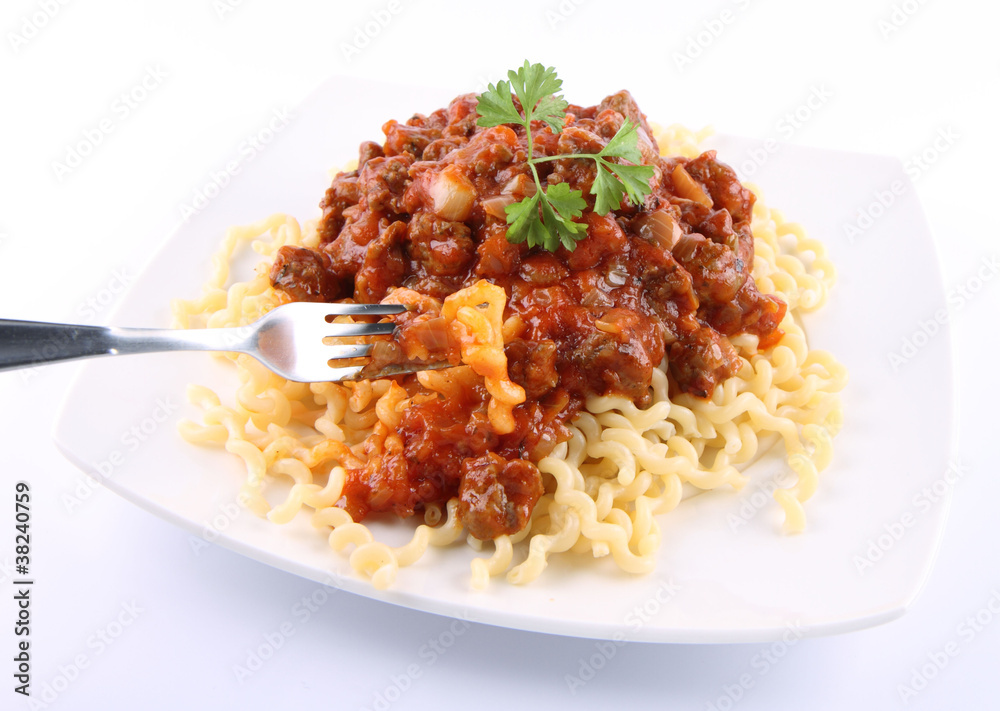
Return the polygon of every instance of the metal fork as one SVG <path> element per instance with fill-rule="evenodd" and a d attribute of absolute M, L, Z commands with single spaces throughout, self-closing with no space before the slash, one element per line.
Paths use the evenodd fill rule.
<path fill-rule="evenodd" d="M 388 366 L 374 372 L 365 365 L 334 366 L 332 361 L 369 356 L 374 344 L 325 344 L 324 339 L 334 337 L 361 337 L 392 334 L 397 326 L 393 323 L 329 323 L 326 318 L 341 315 L 364 316 L 385 316 L 403 313 L 407 307 L 400 305 L 336 304 L 304 302 L 294 302 L 275 308 L 253 323 L 241 327 L 185 330 L 117 328 L 0 319 L 0 370 L 4 370 L 88 357 L 188 350 L 237 352 L 251 355 L 278 375 L 296 382 L 322 382 L 368 379 L 449 366 L 447 362 L 405 363 Z"/>

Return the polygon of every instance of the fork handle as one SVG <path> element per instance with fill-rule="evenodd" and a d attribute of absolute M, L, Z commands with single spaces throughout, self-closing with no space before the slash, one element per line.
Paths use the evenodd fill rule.
<path fill-rule="evenodd" d="M 230 329 L 216 329 L 214 333 L 207 331 L 187 331 L 152 329 L 132 329 L 0 319 L 0 371 L 42 364 L 97 356 L 145 353 L 181 350 L 218 350 L 243 351 L 242 334 L 231 334 L 223 349 L 219 342 Z"/>

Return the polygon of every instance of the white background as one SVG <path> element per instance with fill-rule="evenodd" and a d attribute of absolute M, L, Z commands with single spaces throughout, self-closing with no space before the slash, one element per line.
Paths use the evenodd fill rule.
<path fill-rule="evenodd" d="M 527 58 L 557 67 L 569 99 L 591 104 L 618 88 L 672 97 L 673 115 L 656 119 L 755 137 L 789 138 L 793 143 L 896 156 L 910 168 L 937 242 L 945 289 L 978 289 L 953 311 L 956 398 L 955 457 L 972 468 L 956 488 L 938 563 L 922 594 L 905 617 L 876 629 L 795 644 L 765 674 L 752 662 L 768 645 L 627 645 L 582 687 L 571 690 L 565 679 L 597 651 L 594 642 L 473 625 L 456 639 L 447 636 L 451 621 L 340 593 L 302 619 L 295 606 L 317 586 L 217 547 L 196 548 L 191 537 L 99 488 L 81 508 L 70 511 L 63 498 L 83 479 L 51 446 L 50 429 L 75 365 L 0 375 L 0 562 L 0 708 L 29 707 L 13 690 L 13 481 L 28 480 L 33 490 L 32 549 L 32 687 L 40 708 L 374 708 L 388 694 L 392 708 L 508 707 L 514 704 L 605 707 L 610 703 L 692 709 L 988 708 L 999 702 L 1000 620 L 986 605 L 1000 602 L 999 483 L 996 466 L 1000 281 L 989 267 L 1000 251 L 995 219 L 999 53 L 994 36 L 1000 13 L 995 3 L 880 0 L 820 4 L 772 0 L 697 3 L 571 2 L 440 3 L 428 0 L 360 1 L 352 4 L 208 0 L 167 3 L 6 0 L 0 13 L 0 317 L 93 323 L 107 319 L 123 283 L 131 281 L 198 190 L 276 110 L 291 108 L 330 74 L 454 87 L 454 92 L 475 91 Z M 258 672 L 241 680 L 233 670 L 285 625 L 293 631 Z M 106 118 L 111 125 L 89 155 L 67 173 L 56 166 Z M 948 645 L 958 652 L 911 697 L 899 690 Z M 926 429 L 888 447 L 919 447 L 926 438 L 947 436 L 939 413 L 927 412 Z M 146 96 L 125 114 L 115 102 L 146 78 Z M 790 132 L 788 116 L 814 95 L 826 97 Z M 895 326 L 891 301 L 858 316 Z M 982 625 L 971 638 L 958 627 L 978 614 Z M 901 253 L 890 278 L 906 279 L 906 253 Z M 454 640 L 443 654 L 427 654 L 425 644 Z M 401 107 L 399 119 L 437 107 Z M 736 690 L 744 673 L 753 685 Z"/>

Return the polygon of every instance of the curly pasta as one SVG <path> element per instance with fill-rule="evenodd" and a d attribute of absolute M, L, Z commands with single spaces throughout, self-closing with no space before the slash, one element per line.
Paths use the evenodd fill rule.
<path fill-rule="evenodd" d="M 780 343 L 760 353 L 756 335 L 731 337 L 742 367 L 704 400 L 685 394 L 669 399 L 665 364 L 654 372 L 651 405 L 641 410 L 625 397 L 592 397 L 570 427 L 570 438 L 537 463 L 547 487 L 522 532 L 493 540 L 493 554 L 471 561 L 471 586 L 481 588 L 499 574 L 515 585 L 532 581 L 542 573 L 550 556 L 561 553 L 612 558 L 623 571 L 639 574 L 651 572 L 661 540 L 657 517 L 679 506 L 685 489 L 743 488 L 749 478 L 738 469 L 759 455 L 763 435 L 774 434 L 782 440 L 795 484 L 775 492 L 788 531 L 801 531 L 805 524 L 804 504 L 817 490 L 819 473 L 829 464 L 842 417 L 838 394 L 847 381 L 847 370 L 826 351 L 810 350 L 795 315 L 822 307 L 836 274 L 823 246 L 758 198 L 751 225 L 755 239 L 753 276 L 761 293 L 777 295 L 789 305 Z M 230 406 L 205 386 L 190 386 L 187 397 L 203 410 L 202 423 L 182 422 L 179 433 L 189 442 L 222 447 L 242 459 L 248 472 L 239 497 L 252 511 L 280 525 L 309 510 L 315 527 L 327 531 L 332 550 L 350 550 L 350 566 L 379 589 L 392 585 L 400 568 L 415 564 L 430 546 L 450 546 L 463 536 L 455 499 L 442 508 L 429 505 L 407 544 L 395 547 L 376 541 L 371 531 L 338 507 L 347 468 L 359 467 L 372 455 L 402 447 L 396 430 L 402 413 L 417 394 L 390 380 L 303 384 L 287 382 L 247 356 L 227 355 L 234 361 L 240 384 Z M 491 397 L 488 416 L 498 432 L 511 431 L 513 407 L 524 400 L 524 390 L 509 380 L 504 352 L 503 289 L 482 281 L 446 299 L 442 310 L 462 347 L 462 367 L 419 373 L 418 380 L 424 390 L 449 396 L 474 382 L 484 382 Z M 271 258 L 283 245 L 317 245 L 316 222 L 300 224 L 284 214 L 230 230 L 213 262 L 214 271 L 199 299 L 174 303 L 176 327 L 222 327 L 248 324 L 286 298 L 270 286 L 265 262 L 249 280 L 230 282 L 230 264 L 238 248 L 247 243 L 262 257 Z M 656 135 L 665 154 L 696 155 L 703 136 L 674 125 Z M 266 497 L 268 486 L 280 478 L 292 482 L 283 500 L 272 506 Z M 477 550 L 483 544 L 468 537 Z"/>

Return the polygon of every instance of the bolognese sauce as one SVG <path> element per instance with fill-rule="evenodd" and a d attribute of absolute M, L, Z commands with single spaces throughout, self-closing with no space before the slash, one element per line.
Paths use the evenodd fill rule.
<path fill-rule="evenodd" d="M 566 156 L 537 164 L 543 186 L 563 182 L 581 191 L 590 204 L 580 219 L 587 233 L 571 252 L 563 246 L 554 252 L 508 241 L 505 207 L 535 191 L 523 127 L 477 127 L 476 96 L 460 95 L 446 108 L 382 126 L 386 140 L 361 144 L 357 169 L 337 174 L 323 199 L 318 248 L 282 246 L 270 270 L 271 284 L 292 300 L 376 303 L 388 298 L 409 305 L 395 336 L 376 351 L 376 360 L 397 361 L 416 344 L 433 358 L 459 360 L 443 326 L 442 301 L 481 279 L 501 287 L 507 298 L 504 313 L 504 351 L 510 380 L 525 390 L 525 400 L 514 408 L 511 431 L 498 432 L 486 413 L 490 397 L 481 378 L 468 378 L 458 396 L 446 398 L 422 389 L 415 374 L 396 378 L 412 397 L 391 445 L 348 473 L 341 504 L 357 522 L 376 511 L 408 516 L 428 505 L 459 498 L 459 519 L 473 536 L 486 540 L 523 529 L 545 488 L 536 463 L 570 435 L 567 426 L 590 396 L 620 395 L 640 406 L 648 404 L 653 369 L 666 362 L 671 391 L 706 398 L 741 365 L 729 336 L 755 334 L 762 350 L 779 342 L 786 303 L 759 292 L 750 273 L 754 250 L 750 223 L 755 197 L 711 150 L 693 159 L 660 156 L 652 131 L 630 94 L 622 91 L 591 107 L 568 106 L 565 128 L 557 134 L 540 121 L 531 125 L 535 156 Z M 637 125 L 643 163 L 654 168 L 650 194 L 640 206 L 627 202 L 603 216 L 593 211 L 594 162 L 573 158 L 573 154 L 600 152 L 628 118 Z"/>

